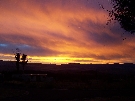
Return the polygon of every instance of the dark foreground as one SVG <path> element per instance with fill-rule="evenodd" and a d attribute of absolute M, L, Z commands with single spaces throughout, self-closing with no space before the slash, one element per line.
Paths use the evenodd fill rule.
<path fill-rule="evenodd" d="M 2 98 L 1 96 L 1 101 L 135 101 L 134 92 L 131 93 L 132 90 L 75 90 L 53 89 L 48 89 L 34 88 L 24 89 L 2 88 L 5 90 L 9 91 L 9 93 L 8 91 L 6 96 L 5 94 Z M 13 94 L 13 93 L 17 93 L 15 94 Z M 7 94 L 12 94 L 10 95 L 9 95 Z"/>
<path fill-rule="evenodd" d="M 10 78 L 11 75 L 17 73 L 13 71 L 11 72 L 5 72 L 7 71 L 1 72 L 7 76 L 0 82 L 0 101 L 135 101 L 135 73 L 133 72 L 122 73 L 118 74 L 119 73 L 114 73 L 100 72 L 95 70 L 79 71 L 74 70 L 70 71 L 71 70 L 66 71 L 62 70 L 56 71 L 32 71 L 28 70 L 24 72 L 27 74 L 33 73 L 34 74 L 42 74 L 47 73 L 46 81 L 40 82 L 23 81 L 18 79 L 14 79 Z M 20 71 L 20 73 L 24 73 L 22 72 Z"/>

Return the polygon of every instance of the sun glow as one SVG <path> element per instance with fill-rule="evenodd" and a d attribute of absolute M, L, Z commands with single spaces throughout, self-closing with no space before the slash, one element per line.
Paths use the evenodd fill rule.
<path fill-rule="evenodd" d="M 28 63 L 35 63 L 50 64 L 54 64 L 58 65 L 63 64 L 73 63 L 88 64 L 107 64 L 120 63 L 124 63 L 124 59 L 122 59 L 118 60 L 120 61 L 111 59 L 107 60 L 109 59 L 105 60 L 101 60 L 92 58 L 84 58 L 76 57 L 72 57 L 64 56 L 66 57 L 59 56 L 53 57 L 55 56 L 49 57 L 51 56 L 46 57 L 48 56 L 44 57 L 46 56 L 42 57 L 44 56 L 30 56 L 28 55 L 27 57 Z M 5 54 L 0 54 L 0 58 L 3 58 L 4 61 L 16 61 L 15 59 L 15 55 Z M 130 62 L 131 60 L 127 58 L 127 62 L 128 61 Z"/>
<path fill-rule="evenodd" d="M 29 62 L 40 62 L 44 64 L 62 64 L 75 63 L 87 64 L 91 63 L 89 62 L 93 60 L 92 58 L 79 58 L 65 57 L 39 57 L 35 56 L 31 57 L 29 55 L 28 60 L 29 58 Z"/>

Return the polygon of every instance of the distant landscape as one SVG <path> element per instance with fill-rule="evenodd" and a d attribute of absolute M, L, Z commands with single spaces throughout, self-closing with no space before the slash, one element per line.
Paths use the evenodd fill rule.
<path fill-rule="evenodd" d="M 120 64 L 117 63 L 113 64 L 85 64 L 73 63 L 57 65 L 55 64 L 49 64 L 33 63 L 29 63 L 25 66 L 25 70 L 23 72 L 21 65 L 20 66 L 19 74 L 16 70 L 16 67 L 15 62 L 11 61 L 2 61 L 0 62 L 1 80 L 1 85 L 0 90 L 6 94 L 2 93 L 1 94 L 0 99 L 3 100 L 13 100 L 18 101 L 16 100 L 21 99 L 21 101 L 27 100 L 31 100 L 35 101 L 37 100 L 42 101 L 42 99 L 50 101 L 54 100 L 73 101 L 82 101 L 80 100 L 89 101 L 120 101 L 135 100 L 134 94 L 135 92 L 135 64 L 130 63 Z M 39 75 L 47 74 L 45 81 L 24 81 L 20 79 L 16 79 L 11 76 L 15 74 L 20 75 L 28 74 Z M 2 80 L 2 75 L 6 76 Z M 10 92 L 12 89 L 12 95 Z"/>

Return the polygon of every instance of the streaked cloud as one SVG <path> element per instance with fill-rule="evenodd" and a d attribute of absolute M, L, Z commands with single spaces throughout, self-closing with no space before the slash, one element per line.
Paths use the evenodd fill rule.
<path fill-rule="evenodd" d="M 32 57 L 37 57 L 36 60 L 42 61 L 50 61 L 49 59 L 47 60 L 45 58 L 53 57 L 57 63 L 61 61 L 58 59 L 63 57 L 62 63 L 67 62 L 83 62 L 81 63 L 91 62 L 95 63 L 102 62 L 134 62 L 135 53 L 132 51 L 135 49 L 135 45 L 133 41 L 135 37 L 128 34 L 121 29 L 118 23 L 112 23 L 107 26 L 106 24 L 108 15 L 104 10 L 100 8 L 99 3 L 102 3 L 105 7 L 110 8 L 108 0 L 101 1 L 99 0 L 95 1 L 91 0 L 28 0 L 10 0 L 6 1 L 2 0 L 0 2 L 0 13 L 1 11 L 0 18 L 0 53 L 4 55 L 1 55 L 1 59 L 7 56 L 5 55 L 7 54 L 13 55 L 12 50 L 19 48 L 22 52 L 28 54 L 32 60 Z M 69 59 L 71 61 L 66 61 Z"/>

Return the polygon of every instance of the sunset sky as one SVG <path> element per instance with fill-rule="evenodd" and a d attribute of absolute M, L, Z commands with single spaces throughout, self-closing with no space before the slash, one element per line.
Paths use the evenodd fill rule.
<path fill-rule="evenodd" d="M 28 55 L 29 62 L 55 63 L 57 64 L 73 62 L 86 63 L 111 63 L 118 62 L 122 63 L 127 62 L 131 62 L 135 63 L 135 44 L 134 39 L 135 41 L 135 35 L 132 35 L 124 31 L 120 26 L 117 21 L 112 22 L 108 25 L 106 25 L 108 17 L 108 12 L 100 7 L 100 3 L 107 9 L 112 9 L 110 2 L 110 0 L 0 0 L 0 60 L 10 60 L 15 61 L 14 55 L 16 51 L 16 48 L 20 49 L 20 52 Z"/>

